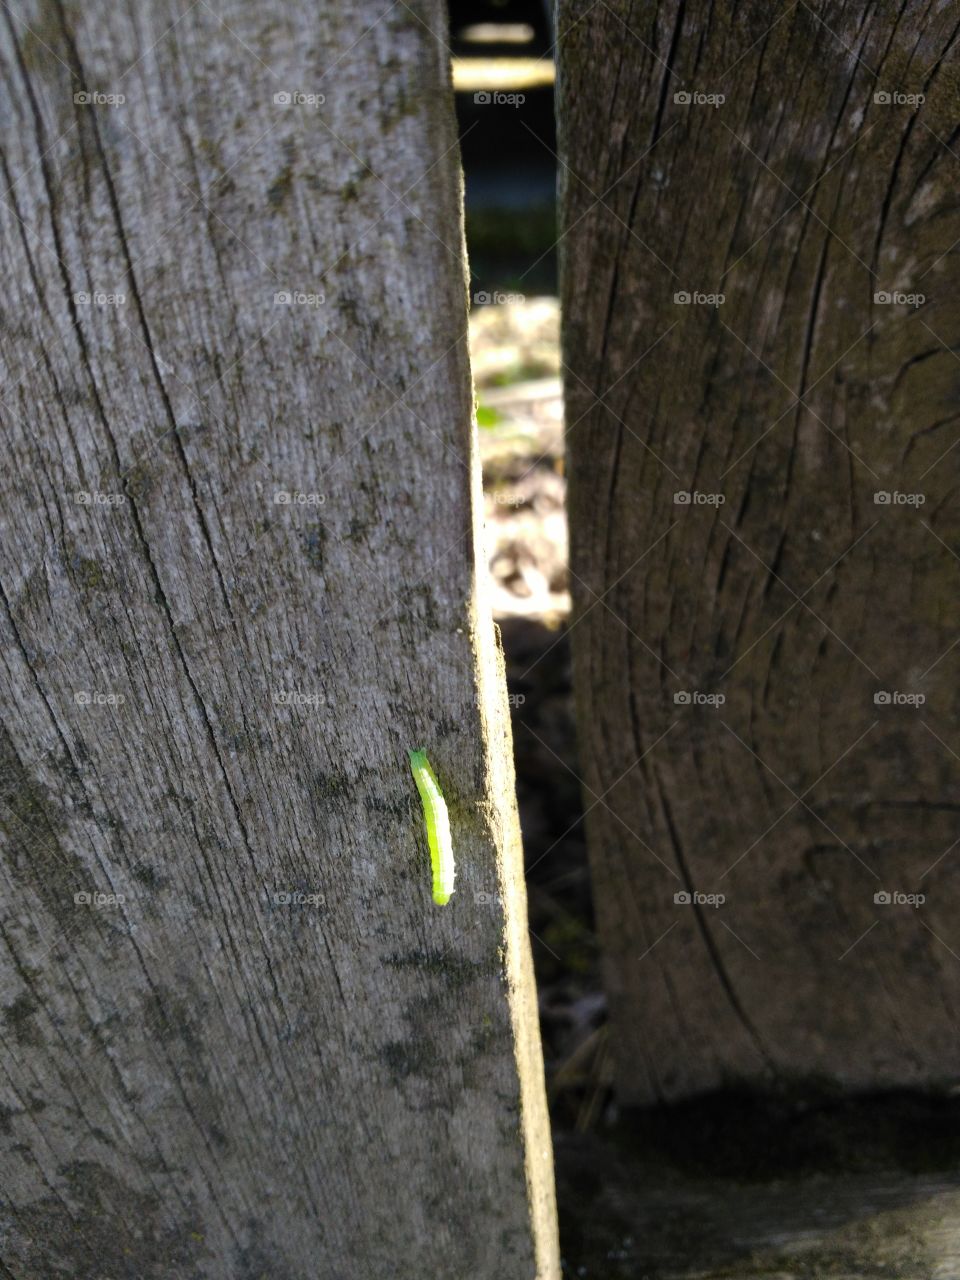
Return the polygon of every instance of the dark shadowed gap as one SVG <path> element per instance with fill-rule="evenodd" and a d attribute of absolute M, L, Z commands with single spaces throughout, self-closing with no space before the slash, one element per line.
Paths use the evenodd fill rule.
<path fill-rule="evenodd" d="M 552 29 L 542 0 L 451 0 L 451 47 L 454 57 L 454 80 L 465 184 L 466 231 L 471 269 L 471 294 L 503 292 L 533 296 L 557 293 L 556 212 L 556 134 L 554 116 Z"/>

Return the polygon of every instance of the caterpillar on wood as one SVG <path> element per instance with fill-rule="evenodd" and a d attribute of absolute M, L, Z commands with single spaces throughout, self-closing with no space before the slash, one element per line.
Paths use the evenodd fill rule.
<path fill-rule="evenodd" d="M 412 773 L 422 802 L 432 866 L 432 890 L 434 903 L 445 906 L 454 892 L 455 868 L 447 806 L 432 768 L 424 750 L 409 750 L 409 754 Z"/>

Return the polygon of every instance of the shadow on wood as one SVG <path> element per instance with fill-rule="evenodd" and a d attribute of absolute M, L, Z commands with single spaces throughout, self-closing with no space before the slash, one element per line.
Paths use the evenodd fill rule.
<path fill-rule="evenodd" d="M 557 1135 L 558 1193 L 566 1274 L 597 1280 L 804 1280 L 825 1277 L 871 1280 L 947 1280 L 960 1274 L 960 1102 L 902 1093 L 854 1101 L 783 1099 L 720 1094 L 686 1104 L 623 1114 L 614 1135 Z"/>

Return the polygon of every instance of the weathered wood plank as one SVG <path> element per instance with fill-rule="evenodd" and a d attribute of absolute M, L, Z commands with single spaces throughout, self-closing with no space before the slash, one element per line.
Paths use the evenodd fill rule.
<path fill-rule="evenodd" d="M 279 1277 L 556 1276 L 552 1186 L 501 662 L 475 572 L 479 478 L 474 455 L 457 157 L 441 4 L 258 3 L 114 5 L 28 0 L 0 17 L 2 343 L 0 584 L 3 649 L 0 1188 L 0 1252 L 9 1275 Z M 425 746 L 447 792 L 458 853 L 457 892 L 448 908 L 433 908 L 422 823 L 405 751 Z"/>
<path fill-rule="evenodd" d="M 952 1086 L 958 1078 L 960 863 L 957 856 L 958 624 L 957 392 L 960 309 L 955 282 L 959 10 L 952 4 L 747 5 L 567 0 L 559 7 L 565 342 L 575 660 L 598 918 L 605 949 L 621 1098 L 641 1104 L 738 1083 L 764 1087 L 816 1076 L 844 1087 Z M 925 895 L 921 906 L 876 901 L 877 894 Z"/>

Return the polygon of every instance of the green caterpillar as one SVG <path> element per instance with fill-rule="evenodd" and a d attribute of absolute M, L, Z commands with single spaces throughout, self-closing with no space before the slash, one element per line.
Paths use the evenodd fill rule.
<path fill-rule="evenodd" d="M 409 754 L 412 773 L 422 802 L 432 866 L 432 890 L 434 902 L 439 905 L 447 904 L 454 891 L 455 869 L 450 828 L 447 806 L 432 768 L 424 750 L 409 750 Z"/>

